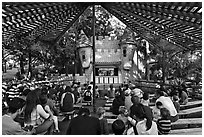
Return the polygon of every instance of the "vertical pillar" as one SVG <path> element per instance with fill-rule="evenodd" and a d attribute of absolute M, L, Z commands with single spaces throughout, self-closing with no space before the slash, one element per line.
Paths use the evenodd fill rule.
<path fill-rule="evenodd" d="M 165 51 L 163 51 L 162 60 L 162 82 L 165 83 L 165 74 L 166 76 L 165 71 Z"/>
<path fill-rule="evenodd" d="M 95 4 L 93 4 L 93 8 L 92 11 L 93 9 L 92 14 L 92 25 L 93 37 L 93 41 L 92 46 L 93 44 L 92 48 L 93 46 L 93 64 L 92 69 L 93 67 L 92 71 L 93 69 L 93 112 L 95 113 L 96 112 L 95 99 Z"/>

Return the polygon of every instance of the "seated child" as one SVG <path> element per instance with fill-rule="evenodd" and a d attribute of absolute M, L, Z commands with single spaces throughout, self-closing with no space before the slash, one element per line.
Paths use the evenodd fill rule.
<path fill-rule="evenodd" d="M 153 109 L 153 121 L 157 121 L 160 117 L 160 109 L 162 108 L 162 104 L 159 100 L 156 104 L 156 105 Z"/>
<path fill-rule="evenodd" d="M 160 110 L 161 116 L 162 117 L 158 119 L 157 124 L 158 130 L 158 134 L 161 135 L 165 134 L 166 135 L 167 133 L 168 135 L 171 129 L 171 125 L 170 114 L 169 110 L 165 108 L 161 108 Z"/>
<path fill-rule="evenodd" d="M 128 119 L 127 120 L 128 115 L 128 111 L 126 107 L 124 106 L 120 106 L 119 109 L 119 114 L 117 118 L 118 119 L 122 120 L 125 124 L 126 125 L 127 125 Z"/>

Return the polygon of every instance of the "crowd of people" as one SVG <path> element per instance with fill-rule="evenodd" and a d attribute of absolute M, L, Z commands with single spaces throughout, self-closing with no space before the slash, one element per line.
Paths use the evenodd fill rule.
<path fill-rule="evenodd" d="M 106 135 L 111 134 L 106 117 L 105 116 L 106 111 L 102 106 L 97 108 L 97 116 L 91 116 L 90 110 L 85 107 L 81 107 L 77 112 L 75 109 L 75 104 L 79 104 L 83 101 L 92 103 L 93 97 L 93 87 L 92 83 L 82 85 L 79 83 L 74 82 L 69 86 L 64 84 L 54 83 L 38 83 L 21 82 L 17 83 L 3 83 L 3 87 L 2 120 L 2 135 L 12 135 L 51 134 L 60 132 L 58 120 L 59 114 L 65 112 L 73 112 L 74 116 L 70 121 L 66 134 L 71 135 Z M 171 123 L 177 121 L 180 104 L 186 104 L 188 101 L 188 96 L 184 88 L 173 88 L 170 92 L 161 87 L 155 92 L 155 105 L 153 109 L 149 107 L 150 100 L 148 92 L 144 92 L 140 89 L 128 84 L 122 85 L 117 89 L 111 84 L 105 97 L 101 95 L 97 86 L 95 93 L 96 98 L 101 98 L 113 100 L 112 106 L 110 110 L 113 114 L 117 115 L 117 119 L 112 124 L 112 133 L 118 135 L 129 135 L 133 134 L 144 135 L 148 135 L 169 134 L 171 127 Z M 11 91 L 15 93 L 19 93 L 19 95 L 12 96 L 12 94 L 7 94 Z"/>

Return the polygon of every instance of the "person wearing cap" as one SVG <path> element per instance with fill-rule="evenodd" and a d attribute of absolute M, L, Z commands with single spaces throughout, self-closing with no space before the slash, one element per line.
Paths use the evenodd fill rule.
<path fill-rule="evenodd" d="M 8 113 L 3 115 L 2 118 L 2 134 L 5 135 L 31 135 L 35 133 L 36 132 L 35 129 L 33 129 L 30 131 L 26 131 L 22 129 L 21 125 L 17 122 L 14 121 L 14 120 L 17 116 L 18 114 L 22 113 L 23 109 L 24 104 L 25 106 L 25 101 L 19 98 L 13 98 L 12 100 L 8 102 Z"/>
<path fill-rule="evenodd" d="M 140 89 L 136 88 L 132 90 L 131 93 L 131 100 L 133 104 L 130 108 L 130 117 L 128 117 L 129 121 L 134 125 L 135 125 L 136 122 L 135 122 L 131 119 L 134 118 L 134 114 L 137 113 L 135 112 L 140 110 L 137 110 L 138 106 L 138 105 L 142 104 L 141 101 L 142 103 L 143 95 L 143 91 Z M 146 122 L 147 130 L 149 130 L 150 129 L 152 125 L 153 115 L 152 109 L 148 106 L 143 106 L 145 114 L 145 117 L 149 120 Z M 135 126 L 134 127 L 135 134 L 138 134 L 136 129 Z"/>
<path fill-rule="evenodd" d="M 130 117 L 128 117 L 128 121 L 129 120 L 132 125 L 133 123 L 133 128 L 135 132 L 136 135 L 158 135 L 158 133 L 157 124 L 153 121 L 151 117 L 149 117 L 147 112 L 145 108 L 146 107 L 148 107 L 140 103 L 139 103 L 133 107 L 131 111 L 133 112 L 131 112 L 132 114 L 132 118 Z"/>
<path fill-rule="evenodd" d="M 88 108 L 80 108 L 78 114 L 78 116 L 77 116 L 72 119 L 71 120 L 66 134 L 69 135 L 100 135 L 101 133 L 101 131 L 100 122 L 98 118 L 90 116 L 90 112 Z"/>
<path fill-rule="evenodd" d="M 169 97 L 165 97 L 162 91 L 161 90 L 157 90 L 155 93 L 155 96 L 157 100 L 156 99 L 156 103 L 159 102 L 163 103 L 162 104 L 162 107 L 167 108 L 169 110 L 170 114 L 170 118 L 171 122 L 176 122 L 179 118 L 177 111 L 172 101 Z"/>

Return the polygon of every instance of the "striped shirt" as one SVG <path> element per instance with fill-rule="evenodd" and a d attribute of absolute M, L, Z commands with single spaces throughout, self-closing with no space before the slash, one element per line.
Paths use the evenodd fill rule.
<path fill-rule="evenodd" d="M 163 118 L 159 119 L 158 118 L 157 125 L 158 129 L 158 133 L 159 135 L 164 134 L 169 134 L 169 133 L 171 129 L 171 120 L 165 119 L 161 119 Z"/>

